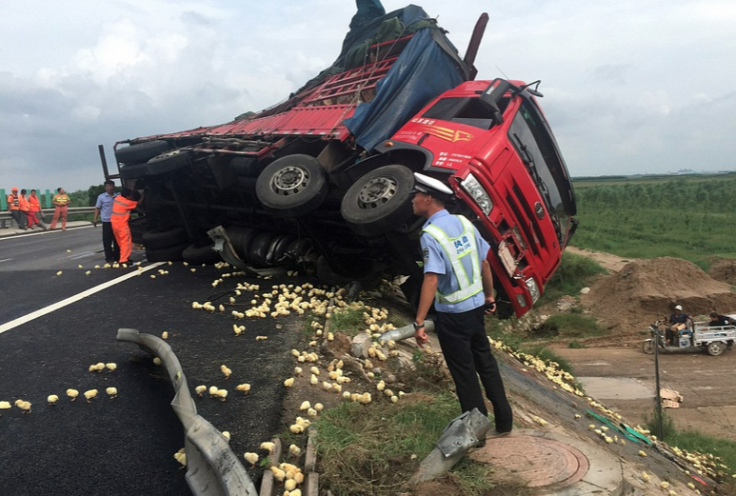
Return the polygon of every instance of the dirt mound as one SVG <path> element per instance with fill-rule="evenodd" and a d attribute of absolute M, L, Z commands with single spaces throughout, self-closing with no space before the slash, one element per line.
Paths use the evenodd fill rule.
<path fill-rule="evenodd" d="M 666 257 L 647 260 L 638 260 L 629 263 L 617 273 L 602 278 L 591 289 L 590 293 L 582 296 L 582 302 L 617 336 L 636 334 L 655 320 L 671 314 L 676 304 L 682 304 L 684 311 L 692 316 L 703 315 L 715 310 L 721 313 L 728 313 L 736 309 L 736 295 L 731 290 L 730 285 L 713 279 L 692 263 L 681 259 Z"/>
<path fill-rule="evenodd" d="M 713 263 L 707 273 L 714 279 L 731 285 L 736 285 L 736 260 L 720 259 Z"/>

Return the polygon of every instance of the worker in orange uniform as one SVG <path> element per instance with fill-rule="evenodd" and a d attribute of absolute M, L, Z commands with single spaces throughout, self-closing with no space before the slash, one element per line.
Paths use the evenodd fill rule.
<path fill-rule="evenodd" d="M 29 196 L 27 198 L 30 208 L 29 213 L 28 211 L 29 226 L 31 225 L 31 221 L 35 222 L 38 225 L 44 230 L 48 229 L 43 219 L 43 215 L 39 199 L 36 193 L 36 189 L 32 189 Z"/>
<path fill-rule="evenodd" d="M 132 238 L 130 228 L 128 222 L 130 217 L 130 213 L 139 203 L 133 198 L 138 195 L 128 188 L 124 188 L 119 195 L 114 198 L 111 217 L 111 221 L 113 232 L 119 248 L 119 263 L 122 264 L 128 262 L 132 249 Z"/>
<path fill-rule="evenodd" d="M 57 194 L 54 195 L 52 202 L 55 206 L 55 210 L 50 229 L 54 230 L 60 216 L 62 220 L 62 230 L 66 230 L 68 206 L 70 199 L 63 188 L 57 188 Z"/>
<path fill-rule="evenodd" d="M 7 196 L 8 211 L 10 211 L 12 217 L 20 229 L 27 230 L 27 221 L 26 214 L 21 210 L 20 206 L 20 202 L 21 202 L 17 187 L 13 187 L 11 190 L 11 194 Z"/>
<path fill-rule="evenodd" d="M 25 214 L 26 218 L 26 223 L 27 227 L 32 229 L 34 225 L 39 223 L 35 220 L 35 216 L 31 215 L 31 209 L 30 204 L 27 197 L 27 189 L 21 189 L 19 197 L 19 207 L 21 211 Z"/>

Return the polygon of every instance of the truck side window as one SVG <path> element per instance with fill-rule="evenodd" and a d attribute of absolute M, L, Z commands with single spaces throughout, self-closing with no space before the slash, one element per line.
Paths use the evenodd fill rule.
<path fill-rule="evenodd" d="M 476 127 L 481 129 L 488 130 L 493 126 L 493 119 L 486 107 L 481 104 L 480 100 L 476 97 L 472 98 L 468 97 L 453 97 L 441 99 L 421 116 L 424 118 L 438 119 Z M 508 103 L 508 99 L 503 99 L 500 105 L 501 112 L 503 112 Z"/>

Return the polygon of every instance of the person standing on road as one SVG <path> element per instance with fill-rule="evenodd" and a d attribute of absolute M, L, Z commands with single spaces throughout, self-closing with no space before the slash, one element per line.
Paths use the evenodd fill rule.
<path fill-rule="evenodd" d="M 43 215 L 42 210 L 40 205 L 40 201 L 36 194 L 36 190 L 32 189 L 28 198 L 28 202 L 30 207 L 28 215 L 29 217 L 29 226 L 31 217 L 33 218 L 34 222 L 40 226 L 44 230 L 48 229 L 43 219 Z"/>
<path fill-rule="evenodd" d="M 462 411 L 467 412 L 476 407 L 484 416 L 488 413 L 478 380 L 478 376 L 493 407 L 497 434 L 506 434 L 512 430 L 513 413 L 505 393 L 504 384 L 485 332 L 484 315 L 496 311 L 491 268 L 486 258 L 490 247 L 470 221 L 462 216 L 450 215 L 444 205 L 452 196 L 452 190 L 438 180 L 415 172 L 414 198 L 412 204 L 414 214 L 426 218 L 420 240 L 423 256 L 424 278 L 414 325 L 416 342 L 421 346 L 428 340 L 424 327 L 425 319 L 434 300 L 438 321 L 436 325 L 440 346 L 454 382 Z"/>
<path fill-rule="evenodd" d="M 57 194 L 54 195 L 52 202 L 55 206 L 55 210 L 50 229 L 55 230 L 57 222 L 60 216 L 61 217 L 62 227 L 62 231 L 66 230 L 68 206 L 70 199 L 63 188 L 59 187 L 57 190 Z"/>
<path fill-rule="evenodd" d="M 132 199 L 138 194 L 125 187 L 119 195 L 114 198 L 112 207 L 111 218 L 111 224 L 119 249 L 119 264 L 128 263 L 132 248 L 132 238 L 129 224 L 130 212 L 138 206 L 138 201 Z"/>
<path fill-rule="evenodd" d="M 20 196 L 18 193 L 18 187 L 11 187 L 11 194 L 7 196 L 8 209 L 12 217 L 20 229 L 27 230 L 27 221 L 26 214 L 21 210 L 20 205 Z"/>
<path fill-rule="evenodd" d="M 102 223 L 102 239 L 106 262 L 111 263 L 119 260 L 119 249 L 112 226 L 111 219 L 114 199 L 119 195 L 114 192 L 114 182 L 110 180 L 106 180 L 104 184 L 105 191 L 99 195 L 96 202 L 93 221 L 93 226 L 97 226 L 98 216 Z"/>

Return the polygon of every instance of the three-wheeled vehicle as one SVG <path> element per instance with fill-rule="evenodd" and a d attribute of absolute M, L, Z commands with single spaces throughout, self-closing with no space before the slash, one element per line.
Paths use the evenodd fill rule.
<path fill-rule="evenodd" d="M 664 336 L 664 331 L 660 327 L 663 321 L 657 321 L 648 328 L 653 338 L 645 340 L 642 346 L 644 353 L 650 354 L 654 353 L 654 342 L 655 336 L 660 352 L 669 353 L 686 353 L 707 351 L 709 355 L 716 356 L 720 355 L 726 350 L 731 348 L 736 340 L 736 325 L 718 326 L 710 326 L 708 321 L 698 321 L 693 323 L 693 329 L 688 329 L 680 332 L 677 346 L 669 345 Z"/>

